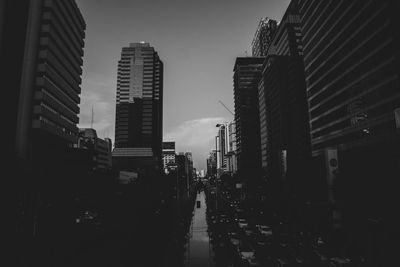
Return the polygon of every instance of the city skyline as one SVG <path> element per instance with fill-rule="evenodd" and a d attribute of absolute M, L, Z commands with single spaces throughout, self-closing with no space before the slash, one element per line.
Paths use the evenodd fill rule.
<path fill-rule="evenodd" d="M 77 0 L 87 24 L 87 31 L 82 80 L 81 109 L 79 127 L 90 127 L 92 118 L 92 107 L 94 112 L 93 126 L 101 138 L 110 137 L 114 144 L 115 108 L 117 78 L 115 70 L 117 66 L 121 48 L 127 44 L 142 41 L 148 42 L 158 50 L 165 65 L 164 82 L 164 118 L 163 141 L 176 141 L 177 151 L 192 151 L 194 160 L 194 166 L 200 169 L 206 169 L 206 157 L 214 145 L 214 139 L 217 132 L 216 124 L 233 120 L 232 115 L 217 101 L 220 100 L 233 112 L 232 67 L 237 56 L 251 56 L 251 42 L 260 19 L 266 17 L 280 21 L 289 1 L 254 1 L 250 4 L 240 1 L 220 1 L 216 2 L 206 1 L 199 2 L 193 1 L 148 1 L 140 4 L 140 11 L 129 1 L 103 1 Z"/>

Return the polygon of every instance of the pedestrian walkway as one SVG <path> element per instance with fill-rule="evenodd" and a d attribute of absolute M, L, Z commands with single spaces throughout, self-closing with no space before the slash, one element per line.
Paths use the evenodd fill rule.
<path fill-rule="evenodd" d="M 186 254 L 185 260 L 186 262 L 185 266 L 190 267 L 200 267 L 214 266 L 213 258 L 213 254 L 211 244 L 209 241 L 209 236 L 207 230 L 206 211 L 206 207 L 205 194 L 202 190 L 197 196 L 195 205 L 194 210 L 194 214 L 191 225 L 189 235 L 190 233 L 190 238 L 187 249 Z M 196 203 L 200 200 L 200 208 Z"/>

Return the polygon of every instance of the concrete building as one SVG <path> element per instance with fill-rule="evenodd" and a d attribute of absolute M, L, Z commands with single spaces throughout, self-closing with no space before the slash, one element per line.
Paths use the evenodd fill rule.
<path fill-rule="evenodd" d="M 236 60 L 233 71 L 234 71 L 234 95 L 235 117 L 237 153 L 238 172 L 244 180 L 249 180 L 259 176 L 261 162 L 260 155 L 260 133 L 258 101 L 258 83 L 261 76 L 261 70 L 265 57 L 238 57 Z"/>
<path fill-rule="evenodd" d="M 163 142 L 162 145 L 162 155 L 164 172 L 167 172 L 168 168 L 168 165 L 173 164 L 175 164 L 175 159 L 176 155 L 175 148 L 175 142 Z"/>
<path fill-rule="evenodd" d="M 34 240 L 45 240 L 45 236 L 55 235 L 56 229 L 65 229 L 68 219 L 64 213 L 59 216 L 51 215 L 47 207 L 52 205 L 58 210 L 57 203 L 68 200 L 60 193 L 69 189 L 70 184 L 67 165 L 64 161 L 68 148 L 78 140 L 78 120 L 81 87 L 82 61 L 86 24 L 75 1 L 35 0 L 14 1 L 10 0 L 2 0 L 0 4 L 0 64 L 3 71 L 2 79 L 3 97 L 7 107 L 7 114 L 3 123 L 8 127 L 4 137 L 6 153 L 10 160 L 5 173 L 11 173 L 17 200 L 15 217 L 16 223 L 15 242 L 21 244 L 13 258 L 19 261 L 10 265 L 19 266 L 23 264 L 38 265 L 32 260 L 43 255 L 32 255 Z M 55 219 L 51 222 L 42 219 L 47 216 Z"/>
<path fill-rule="evenodd" d="M 99 138 L 95 129 L 89 128 L 83 128 L 79 130 L 79 135 L 78 139 L 77 148 L 82 148 L 86 149 L 93 150 L 93 160 L 94 164 L 93 171 L 110 171 L 112 168 L 112 146 L 111 139 L 108 138 L 104 139 Z"/>
<path fill-rule="evenodd" d="M 121 58 L 118 63 L 115 136 L 115 147 L 113 151 L 113 160 L 115 161 L 117 169 L 129 171 L 136 171 L 140 169 L 146 172 L 152 173 L 160 171 L 162 167 L 162 113 L 163 79 L 163 64 L 154 48 L 149 43 L 143 42 L 138 43 L 132 43 L 127 47 L 122 47 Z"/>
<path fill-rule="evenodd" d="M 310 145 L 308 113 L 304 71 L 300 21 L 300 17 L 296 6 L 293 1 L 286 10 L 267 51 L 267 57 L 262 68 L 262 77 L 258 85 L 259 108 L 260 116 L 261 154 L 261 162 L 264 177 L 268 179 L 282 179 L 289 178 L 293 182 L 304 184 L 304 180 L 293 177 L 289 177 L 292 173 L 298 177 L 303 177 L 310 154 Z M 300 188 L 299 184 L 293 188 Z"/>

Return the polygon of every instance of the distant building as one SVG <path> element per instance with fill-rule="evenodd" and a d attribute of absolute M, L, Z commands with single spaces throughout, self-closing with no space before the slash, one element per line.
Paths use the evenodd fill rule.
<path fill-rule="evenodd" d="M 212 150 L 210 153 L 208 158 L 207 159 L 207 176 L 211 177 L 212 176 L 216 175 L 217 171 L 217 155 L 216 150 Z"/>
<path fill-rule="evenodd" d="M 217 170 L 224 171 L 225 171 L 226 167 L 226 159 L 225 155 L 227 150 L 227 126 L 224 122 L 224 124 L 218 124 L 217 141 L 217 166 Z"/>
<path fill-rule="evenodd" d="M 233 71 L 234 71 L 234 94 L 235 116 L 237 155 L 238 171 L 243 178 L 249 180 L 258 177 L 261 165 L 260 152 L 260 127 L 258 101 L 258 85 L 261 75 L 261 70 L 265 57 L 238 57 L 236 60 Z"/>
<path fill-rule="evenodd" d="M 236 145 L 236 136 L 235 123 L 232 121 L 227 124 L 227 151 L 225 155 L 226 161 L 226 172 L 230 173 L 231 174 L 235 174 L 237 171 L 237 166 Z"/>
<path fill-rule="evenodd" d="M 115 147 L 113 151 L 113 159 L 118 170 L 134 171 L 140 169 L 149 175 L 156 173 L 162 168 L 162 124 L 163 64 L 154 48 L 149 43 L 143 42 L 138 43 L 132 43 L 127 47 L 122 47 L 121 58 L 118 63 L 115 136 Z"/>
<path fill-rule="evenodd" d="M 255 34 L 251 46 L 252 44 L 252 56 L 255 57 L 265 57 L 267 54 L 268 47 L 269 47 L 272 41 L 272 39 L 276 31 L 277 27 L 277 21 L 269 19 L 270 18 L 262 18 L 259 23 Z"/>
<path fill-rule="evenodd" d="M 163 142 L 162 145 L 162 151 L 163 167 L 165 172 L 167 172 L 169 163 L 170 164 L 174 164 L 175 162 L 176 153 L 175 150 L 175 142 Z"/>
<path fill-rule="evenodd" d="M 79 129 L 79 135 L 77 147 L 82 148 L 93 150 L 94 153 L 93 158 L 94 166 L 94 170 L 100 171 L 111 170 L 112 168 L 112 148 L 111 139 L 107 138 L 106 139 L 102 139 L 97 136 L 96 130 L 89 128 Z"/>

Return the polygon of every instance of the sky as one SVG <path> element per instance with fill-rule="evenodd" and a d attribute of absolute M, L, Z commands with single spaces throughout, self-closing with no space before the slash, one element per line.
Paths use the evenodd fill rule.
<path fill-rule="evenodd" d="M 163 135 L 164 141 L 176 141 L 176 152 L 193 152 L 194 168 L 206 170 L 206 159 L 210 151 L 215 148 L 216 123 L 233 121 L 233 115 L 217 101 L 221 101 L 234 113 L 233 88 L 233 68 L 236 57 L 251 55 L 251 42 L 260 19 L 266 17 L 280 21 L 290 0 L 114 0 L 76 0 L 86 22 L 86 33 L 83 62 L 82 86 L 79 128 L 93 127 L 100 138 L 109 137 L 114 141 L 116 87 L 117 81 L 117 64 L 123 47 L 135 42 L 145 41 L 155 48 L 164 64 Z"/>

